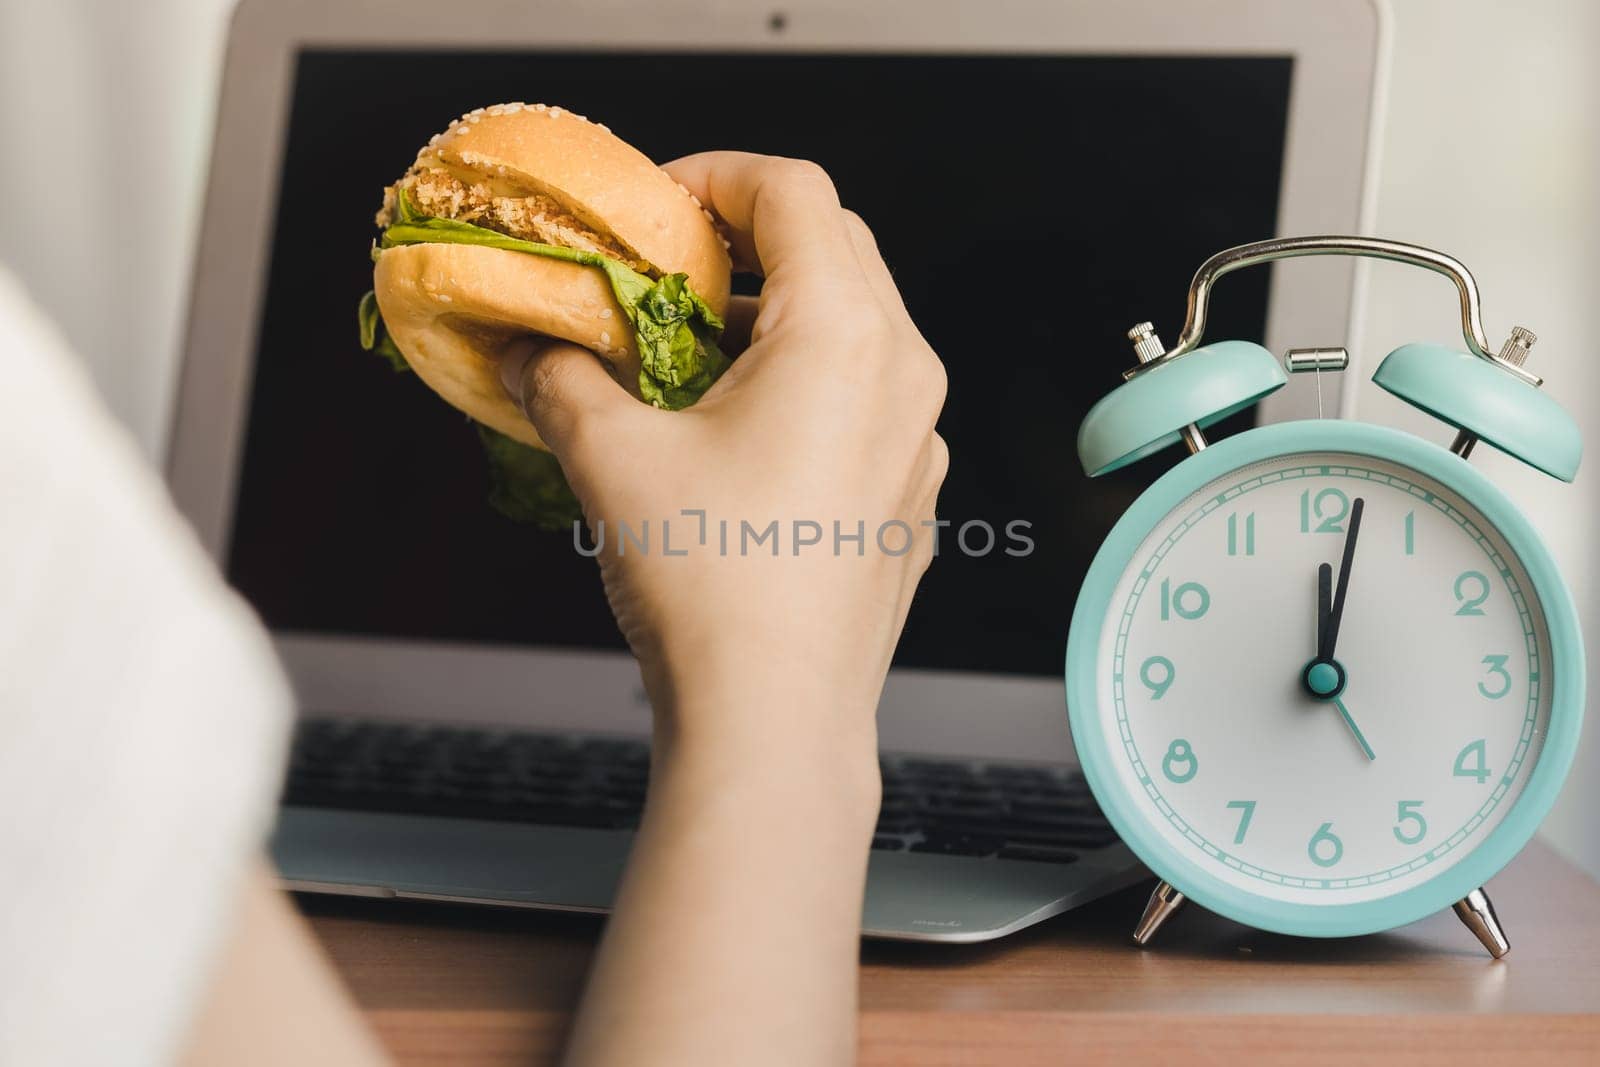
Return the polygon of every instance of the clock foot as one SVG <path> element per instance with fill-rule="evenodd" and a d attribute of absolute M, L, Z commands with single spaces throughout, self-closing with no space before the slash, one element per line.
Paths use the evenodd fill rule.
<path fill-rule="evenodd" d="M 1482 888 L 1477 888 L 1453 906 L 1455 913 L 1480 941 L 1495 959 L 1503 958 L 1510 950 L 1510 945 L 1500 925 L 1492 904 Z"/>
<path fill-rule="evenodd" d="M 1168 918 L 1178 910 L 1186 899 L 1184 895 L 1163 880 L 1157 884 L 1133 933 L 1133 940 L 1140 946 L 1147 944 Z"/>

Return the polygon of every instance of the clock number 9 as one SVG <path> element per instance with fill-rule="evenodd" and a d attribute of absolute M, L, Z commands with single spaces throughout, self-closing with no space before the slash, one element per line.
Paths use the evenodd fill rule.
<path fill-rule="evenodd" d="M 1174 612 L 1180 619 L 1193 620 L 1203 617 L 1209 609 L 1211 600 L 1208 590 L 1199 582 L 1185 582 L 1172 589 L 1171 579 L 1164 579 L 1160 588 L 1160 619 L 1168 622 Z"/>
<path fill-rule="evenodd" d="M 1344 533 L 1344 521 L 1350 511 L 1351 505 L 1349 498 L 1343 491 L 1336 488 L 1326 488 L 1313 495 L 1309 489 L 1302 492 L 1300 499 L 1301 533 Z M 1312 519 L 1318 520 L 1316 526 L 1312 525 Z"/>
<path fill-rule="evenodd" d="M 1311 837 L 1307 849 L 1309 858 L 1318 866 L 1328 868 L 1337 864 L 1342 857 L 1343 851 L 1342 841 L 1331 832 L 1331 822 L 1324 822 Z"/>
<path fill-rule="evenodd" d="M 1162 698 L 1175 680 L 1175 668 L 1171 660 L 1163 656 L 1156 655 L 1146 659 L 1140 667 L 1140 680 L 1151 692 L 1151 700 L 1158 700 Z"/>
<path fill-rule="evenodd" d="M 1198 761 L 1189 742 L 1181 737 L 1172 741 L 1162 761 L 1162 770 L 1167 779 L 1176 784 L 1183 784 L 1194 778 L 1198 770 Z"/>

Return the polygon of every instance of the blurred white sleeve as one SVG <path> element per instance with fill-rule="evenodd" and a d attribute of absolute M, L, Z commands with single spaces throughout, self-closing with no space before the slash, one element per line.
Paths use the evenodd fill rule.
<path fill-rule="evenodd" d="M 224 584 L 128 436 L 107 415 L 80 366 L 9 275 L 0 269 L 0 1064 L 167 1064 L 180 1050 L 225 936 L 242 881 L 269 828 L 289 724 L 290 698 L 265 634 L 251 612 Z"/>

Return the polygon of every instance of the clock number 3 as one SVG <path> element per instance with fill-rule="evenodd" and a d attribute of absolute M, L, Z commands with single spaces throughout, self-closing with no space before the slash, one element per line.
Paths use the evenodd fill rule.
<path fill-rule="evenodd" d="M 1490 679 L 1497 679 L 1492 686 L 1483 681 L 1476 683 L 1479 694 L 1494 701 L 1503 698 L 1511 691 L 1513 684 L 1511 675 L 1505 666 L 1509 659 L 1507 654 L 1484 655 L 1481 662 L 1487 665 L 1486 673 Z"/>
<path fill-rule="evenodd" d="M 1198 761 L 1189 742 L 1181 737 L 1172 741 L 1162 761 L 1162 771 L 1167 779 L 1176 784 L 1183 784 L 1194 778 L 1198 770 Z"/>

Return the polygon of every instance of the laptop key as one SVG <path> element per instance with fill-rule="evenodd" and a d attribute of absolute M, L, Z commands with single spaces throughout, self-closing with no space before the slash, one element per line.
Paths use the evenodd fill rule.
<path fill-rule="evenodd" d="M 1008 843 L 998 853 L 999 859 L 1005 859 L 1064 864 L 1075 862 L 1078 858 L 1077 854 L 1067 849 L 1037 846 L 1031 846 Z"/>
<path fill-rule="evenodd" d="M 986 856 L 994 854 L 1004 843 L 1003 839 L 991 836 L 972 834 L 934 832 L 925 835 L 924 839 L 912 845 L 909 851 L 964 856 Z"/>
<path fill-rule="evenodd" d="M 614 829 L 636 828 L 648 784 L 649 746 L 636 740 L 522 733 L 510 730 L 367 723 L 351 720 L 307 719 L 297 729 L 283 798 L 289 804 Z M 1019 855 L 1026 850 L 1053 857 L 1114 842 L 1116 838 L 1094 805 L 1082 777 L 1071 769 L 885 756 L 880 762 L 885 790 L 873 848 L 966 856 Z"/>

